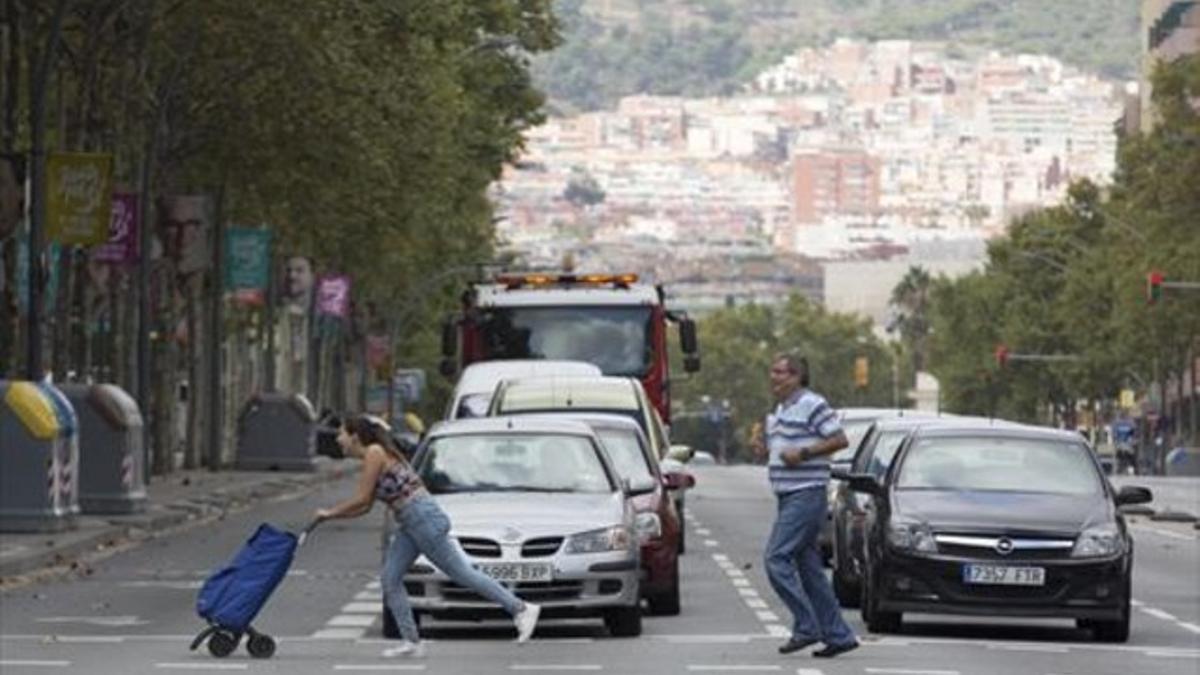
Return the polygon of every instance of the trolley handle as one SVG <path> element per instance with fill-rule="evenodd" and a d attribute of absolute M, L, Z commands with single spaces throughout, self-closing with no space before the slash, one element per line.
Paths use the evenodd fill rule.
<path fill-rule="evenodd" d="M 310 534 L 321 522 L 319 519 L 314 519 L 308 523 L 298 536 L 297 546 L 303 546 Z"/>

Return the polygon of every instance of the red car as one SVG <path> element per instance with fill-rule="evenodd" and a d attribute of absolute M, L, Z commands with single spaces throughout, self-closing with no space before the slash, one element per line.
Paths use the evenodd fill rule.
<path fill-rule="evenodd" d="M 691 474 L 680 472 L 662 472 L 638 423 L 624 415 L 580 412 L 539 414 L 543 416 L 575 419 L 590 425 L 600 438 L 616 470 L 626 483 L 630 498 L 637 512 L 636 525 L 641 544 L 641 595 L 646 599 L 651 615 L 676 615 L 680 613 L 679 555 L 682 536 L 682 519 L 676 508 L 672 492 L 693 487 L 696 481 Z"/>

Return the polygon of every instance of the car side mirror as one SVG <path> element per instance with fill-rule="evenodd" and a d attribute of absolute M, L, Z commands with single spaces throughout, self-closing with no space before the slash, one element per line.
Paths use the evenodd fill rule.
<path fill-rule="evenodd" d="M 663 484 L 669 490 L 689 489 L 695 486 L 695 477 L 689 473 L 675 472 L 669 472 L 663 475 Z"/>
<path fill-rule="evenodd" d="M 843 480 L 847 481 L 851 491 L 876 496 L 884 494 L 884 487 L 875 476 L 868 474 L 843 474 L 846 476 Z"/>
<path fill-rule="evenodd" d="M 1116 505 L 1121 506 L 1150 503 L 1153 499 L 1152 491 L 1148 488 L 1137 486 L 1125 486 L 1120 488 L 1115 498 Z"/>
<path fill-rule="evenodd" d="M 678 444 L 676 445 L 671 445 L 666 458 L 682 463 L 686 463 L 691 460 L 694 455 L 695 450 L 691 446 Z"/>

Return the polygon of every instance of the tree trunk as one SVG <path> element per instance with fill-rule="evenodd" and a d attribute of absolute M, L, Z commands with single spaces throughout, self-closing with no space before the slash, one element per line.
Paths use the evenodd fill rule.
<path fill-rule="evenodd" d="M 193 273 L 187 280 L 185 286 L 185 321 L 187 337 L 186 344 L 183 350 L 188 386 L 188 397 L 186 409 L 186 436 L 184 440 L 184 469 L 198 469 L 200 456 L 200 440 L 203 436 L 201 420 L 205 389 L 202 379 L 202 367 L 200 361 L 202 357 L 203 347 L 198 310 L 198 293 L 197 286 L 202 282 L 201 273 Z"/>

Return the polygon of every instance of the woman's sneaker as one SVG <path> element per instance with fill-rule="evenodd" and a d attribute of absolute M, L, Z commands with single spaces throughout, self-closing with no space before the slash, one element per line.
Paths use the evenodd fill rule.
<path fill-rule="evenodd" d="M 527 642 L 532 635 L 535 629 L 541 609 L 540 605 L 526 602 L 523 610 L 519 612 L 514 616 L 514 620 L 518 633 L 517 642 L 522 643 Z"/>
<path fill-rule="evenodd" d="M 425 646 L 423 641 L 412 642 L 407 640 L 403 640 L 397 646 L 388 648 L 382 652 L 382 656 L 386 658 L 404 657 L 421 658 L 425 657 Z"/>

